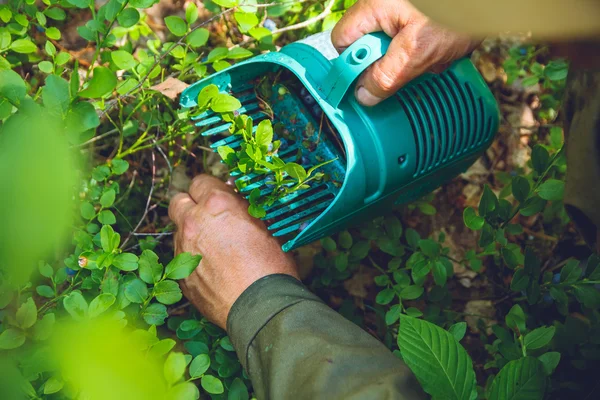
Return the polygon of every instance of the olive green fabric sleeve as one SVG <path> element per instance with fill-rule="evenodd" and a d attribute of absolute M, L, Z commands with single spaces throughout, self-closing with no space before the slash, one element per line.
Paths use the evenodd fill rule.
<path fill-rule="evenodd" d="M 227 330 L 241 362 L 251 379 L 258 399 L 419 399 L 425 398 L 420 386 L 406 365 L 396 357 L 379 341 L 331 309 L 293 277 L 286 275 L 270 275 L 255 282 L 241 295 L 233 306 L 228 317 Z"/>

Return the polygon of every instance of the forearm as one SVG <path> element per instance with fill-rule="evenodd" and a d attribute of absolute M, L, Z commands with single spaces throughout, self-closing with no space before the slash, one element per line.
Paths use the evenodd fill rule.
<path fill-rule="evenodd" d="M 406 366 L 389 351 L 384 345 L 328 307 L 293 278 L 285 275 L 271 275 L 256 282 L 246 290 L 234 305 L 228 319 L 228 330 L 235 348 L 254 385 L 254 389 L 259 399 L 320 399 L 370 399 L 374 398 L 415 399 L 424 397 L 418 384 Z"/>

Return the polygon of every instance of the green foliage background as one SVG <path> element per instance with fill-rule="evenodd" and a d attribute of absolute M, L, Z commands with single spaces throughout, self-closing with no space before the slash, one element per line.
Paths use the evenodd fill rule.
<path fill-rule="evenodd" d="M 253 391 L 224 332 L 204 319 L 183 299 L 177 281 L 188 275 L 201 259 L 185 253 L 172 259 L 172 227 L 166 215 L 170 191 L 181 170 L 222 173 L 218 157 L 205 149 L 208 144 L 189 122 L 189 111 L 184 111 L 157 86 L 171 77 L 190 84 L 237 61 L 334 26 L 354 0 L 275 2 L 224 0 L 189 2 L 157 15 L 154 0 L 111 0 L 98 5 L 90 0 L 10 0 L 0 7 L 0 221 L 0 391 L 9 398 L 157 398 L 196 399 L 203 393 L 214 399 L 247 399 Z M 448 188 L 355 229 L 345 231 L 297 253 L 300 262 L 314 267 L 305 282 L 342 314 L 377 336 L 409 365 L 427 392 L 435 398 L 529 399 L 587 395 L 594 390 L 594 372 L 598 369 L 600 260 L 585 250 L 561 250 L 560 244 L 577 242 L 562 203 L 566 165 L 562 148 L 562 130 L 556 120 L 568 67 L 563 60 L 549 60 L 543 47 L 519 43 L 504 50 L 496 61 L 506 76 L 496 93 L 515 82 L 538 89 L 537 132 L 530 137 L 531 159 L 522 167 L 490 174 L 477 205 L 457 207 L 467 232 L 477 232 L 479 242 L 457 259 L 444 232 L 432 235 L 431 224 Z M 486 289 L 467 291 L 467 299 L 492 301 L 492 315 L 480 315 L 464 311 L 464 288 L 458 285 L 457 269 L 470 270 Z M 366 294 L 351 297 L 350 282 L 358 282 Z M 69 48 L 63 35 L 75 36 L 83 45 Z M 261 134 L 260 146 L 271 144 L 272 136 Z"/>

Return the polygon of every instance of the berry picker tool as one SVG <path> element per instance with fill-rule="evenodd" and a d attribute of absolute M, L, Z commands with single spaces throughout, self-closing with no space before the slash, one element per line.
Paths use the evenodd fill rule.
<path fill-rule="evenodd" d="M 287 251 L 337 232 L 349 226 L 385 213 L 395 205 L 412 201 L 428 193 L 467 169 L 491 143 L 497 130 L 499 115 L 495 99 L 470 59 L 457 60 L 442 74 L 426 74 L 412 81 L 393 96 L 374 107 L 363 107 L 354 99 L 354 84 L 359 75 L 370 65 L 384 55 L 391 39 L 383 33 L 367 34 L 338 55 L 332 45 L 328 31 L 285 46 L 280 51 L 259 55 L 220 71 L 190 86 L 181 94 L 182 107 L 195 107 L 200 90 L 213 83 L 222 92 L 232 94 L 243 104 L 238 111 L 251 116 L 256 122 L 270 117 L 261 108 L 261 99 L 257 94 L 257 86 L 268 75 L 288 76 L 297 83 L 285 85 L 274 82 L 265 101 L 270 105 L 276 139 L 282 140 L 277 156 L 287 162 L 297 162 L 308 168 L 329 160 L 335 160 L 319 168 L 324 178 L 311 181 L 309 187 L 290 193 L 266 208 L 266 215 L 263 219 L 273 235 L 284 239 L 283 249 Z M 213 149 L 226 145 L 236 150 L 241 147 L 242 137 L 229 134 L 229 125 L 217 114 L 209 110 L 194 117 L 193 121 L 203 135 L 211 137 Z M 232 174 L 241 193 L 247 195 L 257 187 L 262 197 L 270 193 L 268 174 L 243 174 L 234 170 Z"/>

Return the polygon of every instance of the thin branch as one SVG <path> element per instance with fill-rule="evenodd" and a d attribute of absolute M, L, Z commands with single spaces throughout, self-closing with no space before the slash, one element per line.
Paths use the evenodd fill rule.
<path fill-rule="evenodd" d="M 156 169 L 155 155 L 154 151 L 151 152 L 152 160 L 152 181 L 150 190 L 147 199 L 145 210 L 142 216 L 139 221 L 135 227 L 124 241 L 120 247 L 122 250 L 133 235 L 134 235 L 141 225 L 145 219 L 149 211 L 150 207 L 151 200 L 153 193 L 155 185 Z"/>
<path fill-rule="evenodd" d="M 335 0 L 329 0 L 328 4 L 327 4 L 322 12 L 318 15 L 314 17 L 299 23 L 271 31 L 272 35 L 274 35 L 289 31 L 294 30 L 305 28 L 314 23 L 324 19 L 331 14 L 333 6 L 334 6 Z"/>

